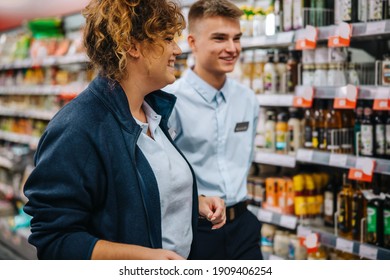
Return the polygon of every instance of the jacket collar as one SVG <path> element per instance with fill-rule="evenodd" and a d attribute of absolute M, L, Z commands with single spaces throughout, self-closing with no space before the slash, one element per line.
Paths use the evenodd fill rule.
<path fill-rule="evenodd" d="M 103 103 L 113 114 L 117 120 L 121 123 L 125 130 L 127 130 L 132 133 L 139 129 L 139 126 L 134 119 L 131 114 L 126 95 L 119 83 L 100 76 L 98 76 L 90 83 L 89 88 L 97 98 L 99 98 Z M 172 111 L 177 98 L 173 95 L 159 90 L 155 91 L 150 93 L 145 97 L 145 101 L 152 107 L 154 111 L 162 117 L 161 123 L 165 126 Z"/>

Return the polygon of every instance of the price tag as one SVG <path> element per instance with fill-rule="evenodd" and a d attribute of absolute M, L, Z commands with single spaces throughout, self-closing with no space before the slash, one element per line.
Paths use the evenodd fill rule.
<path fill-rule="evenodd" d="M 345 239 L 339 238 L 337 238 L 336 241 L 336 249 L 346 252 L 353 253 L 353 242 Z"/>
<path fill-rule="evenodd" d="M 259 209 L 257 217 L 260 221 L 267 223 L 271 223 L 272 222 L 273 214 L 272 212 L 264 210 L 265 209 Z"/>
<path fill-rule="evenodd" d="M 303 149 L 298 149 L 297 156 L 297 160 L 307 162 L 311 162 L 313 158 L 313 154 L 314 152 L 313 150 Z"/>
<path fill-rule="evenodd" d="M 336 27 L 335 31 L 335 35 L 334 36 L 330 36 L 328 40 L 328 47 L 346 47 L 350 46 L 350 40 L 352 33 L 352 25 L 344 22 L 342 22 Z"/>
<path fill-rule="evenodd" d="M 357 101 L 358 91 L 357 87 L 353 85 L 348 85 L 340 88 L 338 93 L 339 97 L 334 98 L 334 108 L 337 109 L 355 109 Z"/>
<path fill-rule="evenodd" d="M 380 34 L 385 33 L 386 21 L 379 21 L 377 22 L 369 22 L 366 24 L 366 28 L 365 35 Z"/>
<path fill-rule="evenodd" d="M 390 89 L 388 88 L 383 87 L 379 87 L 376 92 L 374 101 L 373 108 L 375 110 L 390 110 Z"/>
<path fill-rule="evenodd" d="M 259 208 L 256 206 L 252 205 L 248 205 L 247 208 L 247 209 L 257 217 Z"/>
<path fill-rule="evenodd" d="M 280 226 L 281 226 L 285 228 L 291 229 L 295 229 L 297 224 L 297 217 L 292 216 L 288 216 L 284 215 L 282 217 L 281 215 Z"/>
<path fill-rule="evenodd" d="M 297 232 L 297 236 L 300 237 L 305 237 L 313 232 L 312 231 L 311 229 L 300 225 L 299 227 L 298 225 Z"/>
<path fill-rule="evenodd" d="M 345 167 L 347 163 L 347 155 L 339 154 L 332 154 L 330 155 L 329 164 L 330 166 L 334 166 Z"/>
<path fill-rule="evenodd" d="M 296 107 L 307 108 L 311 108 L 312 106 L 314 94 L 314 88 L 309 86 L 297 86 L 295 90 L 295 95 L 293 101 L 293 106 Z"/>
<path fill-rule="evenodd" d="M 368 246 L 364 244 L 361 244 L 359 248 L 359 255 L 365 258 L 375 260 L 377 259 L 378 249 L 374 247 Z"/>
<path fill-rule="evenodd" d="M 357 158 L 355 168 L 351 168 L 349 171 L 348 178 L 354 180 L 369 182 L 372 182 L 373 174 L 375 166 L 375 160 L 369 158 L 365 158 L 364 157 L 360 158 Z"/>
<path fill-rule="evenodd" d="M 277 34 L 277 37 L 276 42 L 279 44 L 290 44 L 292 42 L 294 34 L 294 32 L 290 32 L 292 31 L 288 32 L 282 32 Z"/>
<path fill-rule="evenodd" d="M 305 29 L 302 31 L 303 33 L 300 39 L 299 38 L 296 42 L 295 48 L 298 50 L 300 50 L 315 49 L 316 47 L 318 34 L 318 30 L 313 26 L 307 25 Z"/>

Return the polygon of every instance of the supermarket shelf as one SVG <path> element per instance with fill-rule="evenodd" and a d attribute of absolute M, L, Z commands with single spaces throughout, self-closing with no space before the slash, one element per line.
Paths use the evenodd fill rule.
<path fill-rule="evenodd" d="M 248 205 L 248 210 L 252 212 L 259 220 L 265 223 L 273 224 L 278 226 L 292 230 L 296 230 L 298 223 L 298 218 L 295 216 L 282 214 L 264 209 L 257 206 L 252 205 Z"/>
<path fill-rule="evenodd" d="M 15 232 L 11 231 L 8 225 L 6 218 L 0 218 L 0 243 L 19 255 L 22 259 L 28 259 L 32 260 L 37 259 L 36 250 L 32 245 L 28 243 L 28 237 L 30 233 L 30 229 L 26 228 L 20 229 Z"/>
<path fill-rule="evenodd" d="M 303 226 L 299 225 L 297 231 L 298 231 L 298 235 L 302 236 L 306 235 L 310 233 L 315 233 L 319 234 L 320 238 L 320 243 L 325 246 L 335 248 L 339 250 L 353 254 L 363 258 L 371 259 L 376 260 L 390 260 L 390 250 L 372 245 L 360 242 L 339 237 L 332 233 L 331 229 L 323 228 L 316 228 Z M 304 234 L 301 233 L 304 232 Z"/>
<path fill-rule="evenodd" d="M 30 118 L 42 120 L 51 120 L 53 116 L 54 116 L 56 112 L 45 111 L 35 110 L 23 110 L 11 109 L 6 107 L 0 106 L 0 115 L 2 116 L 21 117 L 26 118 Z M 1 161 L 0 159 L 0 163 L 1 165 Z"/>
<path fill-rule="evenodd" d="M 0 65 L 0 70 L 21 69 L 25 68 L 38 67 L 45 67 L 56 66 L 65 64 L 80 63 L 85 63 L 89 61 L 89 60 L 85 53 L 81 53 L 73 55 L 63 56 L 53 57 L 55 56 L 48 57 L 41 59 L 33 59 L 29 58 L 21 60 L 16 60 L 12 62 Z"/>
<path fill-rule="evenodd" d="M 3 95 L 51 95 L 70 94 L 79 93 L 86 88 L 86 85 L 72 86 L 73 85 L 68 86 L 54 85 L 24 85 L 22 86 L 0 86 L 0 94 Z"/>
<path fill-rule="evenodd" d="M 254 162 L 262 164 L 277 165 L 285 167 L 289 167 L 293 168 L 296 164 L 296 160 L 294 156 L 279 154 L 268 152 L 256 151 L 255 154 L 254 158 Z"/>
<path fill-rule="evenodd" d="M 37 145 L 39 141 L 39 137 L 35 137 L 28 135 L 14 133 L 0 130 L 0 139 L 7 141 L 12 142 L 23 144 L 27 144 L 31 146 L 29 147 L 35 148 Z"/>
<path fill-rule="evenodd" d="M 289 107 L 293 105 L 293 99 L 294 95 L 292 94 L 258 94 L 257 97 L 260 106 L 285 107 Z"/>
<path fill-rule="evenodd" d="M 329 166 L 348 169 L 356 167 L 357 160 L 359 157 L 343 154 L 334 154 L 326 152 L 304 149 L 299 149 L 296 156 L 296 160 L 299 162 L 313 163 L 316 164 Z M 376 164 L 374 170 L 375 173 L 385 174 L 386 175 L 390 175 L 390 160 L 379 159 L 375 158 L 369 158 L 375 160 Z"/>

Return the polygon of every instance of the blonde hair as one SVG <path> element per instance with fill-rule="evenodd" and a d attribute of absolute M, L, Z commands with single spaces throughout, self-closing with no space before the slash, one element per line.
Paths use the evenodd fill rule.
<path fill-rule="evenodd" d="M 190 8 L 188 16 L 188 22 L 189 32 L 192 32 L 197 21 L 210 17 L 219 16 L 228 18 L 233 19 L 239 19 L 243 15 L 243 11 L 242 11 L 233 3 L 227 0 L 199 0 L 193 4 Z"/>
<path fill-rule="evenodd" d="M 180 9 L 177 4 L 168 0 L 92 0 L 83 11 L 86 21 L 86 26 L 84 32 L 84 46 L 93 66 L 97 68 L 101 75 L 113 80 L 121 80 L 127 77 L 128 74 L 126 68 L 128 60 L 128 51 L 134 41 L 151 45 L 159 44 L 166 36 L 180 33 L 185 27 L 185 21 Z"/>

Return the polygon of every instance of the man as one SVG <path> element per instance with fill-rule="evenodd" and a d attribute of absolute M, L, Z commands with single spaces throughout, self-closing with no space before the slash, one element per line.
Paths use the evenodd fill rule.
<path fill-rule="evenodd" d="M 177 145 L 186 156 L 195 170 L 199 194 L 222 197 L 226 204 L 227 224 L 220 229 L 213 230 L 211 222 L 206 219 L 198 218 L 198 248 L 195 258 L 202 259 L 262 259 L 259 245 L 260 223 L 257 219 L 246 207 L 246 187 L 248 170 L 251 165 L 259 106 L 252 90 L 227 77 L 227 73 L 232 72 L 241 52 L 240 38 L 241 34 L 239 20 L 243 12 L 234 4 L 226 0 L 200 0 L 191 6 L 188 17 L 189 34 L 187 39 L 195 59 L 194 67 L 185 71 L 182 77 L 172 86 L 164 89 L 177 95 L 177 101 L 171 120 L 171 133 Z"/>

